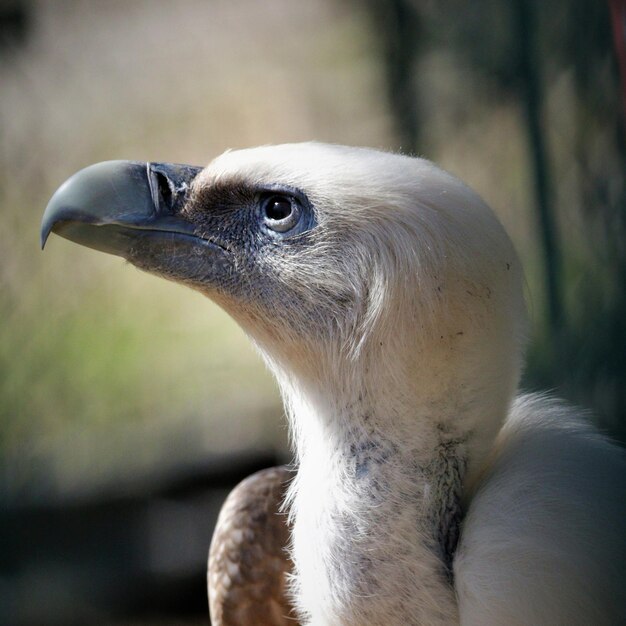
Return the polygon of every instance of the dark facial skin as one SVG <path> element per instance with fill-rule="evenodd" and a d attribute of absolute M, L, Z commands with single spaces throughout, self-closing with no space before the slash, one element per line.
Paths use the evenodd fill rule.
<path fill-rule="evenodd" d="M 181 216 L 193 224 L 198 235 L 203 238 L 209 238 L 224 250 L 224 256 L 228 261 L 228 265 L 201 277 L 195 287 L 205 291 L 213 289 L 224 295 L 239 299 L 261 301 L 268 298 L 278 285 L 274 284 L 280 271 L 280 260 L 302 251 L 310 241 L 310 233 L 315 224 L 314 212 L 305 195 L 299 190 L 271 185 L 250 185 L 243 181 L 229 181 L 229 184 L 218 184 L 193 188 L 188 201 L 181 212 Z"/>

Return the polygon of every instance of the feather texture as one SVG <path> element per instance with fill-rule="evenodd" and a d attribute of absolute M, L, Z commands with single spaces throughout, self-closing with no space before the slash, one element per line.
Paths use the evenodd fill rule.
<path fill-rule="evenodd" d="M 298 626 L 287 598 L 287 579 L 293 567 L 287 552 L 289 537 L 286 515 L 281 513 L 280 509 L 291 474 L 285 466 L 260 471 L 247 478 L 232 491 L 221 509 L 209 553 L 208 577 L 209 602 L 212 625 L 220 626 Z"/>
<path fill-rule="evenodd" d="M 196 181 L 197 188 L 245 183 L 249 185 L 280 184 L 302 189 L 315 209 L 317 225 L 310 233 L 254 260 L 264 268 L 263 296 L 222 303 L 254 340 L 280 384 L 291 425 L 298 468 L 285 502 L 292 522 L 293 598 L 304 623 L 324 626 L 431 625 L 608 625 L 626 622 L 624 535 L 625 469 L 623 453 L 588 425 L 578 412 L 539 395 L 516 398 L 526 327 L 521 268 L 510 240 L 488 206 L 464 184 L 427 161 L 382 152 L 316 144 L 300 144 L 228 152 L 209 165 Z"/>

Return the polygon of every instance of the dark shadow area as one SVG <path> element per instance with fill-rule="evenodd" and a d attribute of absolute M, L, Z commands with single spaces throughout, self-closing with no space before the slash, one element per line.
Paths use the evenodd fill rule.
<path fill-rule="evenodd" d="M 0 623 L 38 626 L 43 624 L 84 625 L 135 621 L 206 619 L 206 558 L 214 524 L 223 500 L 236 483 L 252 473 L 280 463 L 273 455 L 252 454 L 213 459 L 203 467 L 195 467 L 155 483 L 148 490 L 127 484 L 124 495 L 103 497 L 97 494 L 76 500 L 5 508 L 0 511 L 0 526 L 3 530 L 0 548 L 1 598 Z"/>

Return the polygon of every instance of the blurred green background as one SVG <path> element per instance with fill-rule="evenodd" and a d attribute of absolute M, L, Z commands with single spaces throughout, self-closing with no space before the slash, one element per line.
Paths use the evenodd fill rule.
<path fill-rule="evenodd" d="M 6 619 L 21 623 L 96 623 L 125 618 L 125 606 L 140 620 L 143 609 L 131 601 L 115 604 L 118 592 L 87 592 L 76 582 L 91 574 L 88 558 L 99 564 L 103 589 L 128 561 L 125 554 L 156 554 L 130 547 L 109 565 L 95 547 L 92 557 L 48 555 L 45 540 L 35 541 L 54 513 L 63 536 L 65 507 L 73 507 L 77 528 L 83 528 L 80 506 L 109 502 L 95 518 L 106 517 L 112 503 L 158 493 L 176 477 L 215 476 L 225 464 L 289 458 L 285 425 L 275 385 L 239 329 L 211 303 L 191 291 L 144 274 L 120 261 L 51 237 L 44 254 L 39 251 L 39 222 L 49 196 L 68 175 L 93 162 L 117 158 L 204 164 L 227 148 L 312 139 L 406 151 L 432 159 L 476 188 L 501 217 L 525 264 L 532 329 L 525 389 L 551 389 L 591 410 L 601 427 L 619 440 L 626 440 L 626 145 L 618 66 L 612 40 L 609 3 L 599 0 L 473 0 L 311 0 L 113 1 L 81 0 L 3 0 L 0 6 L 0 503 L 13 528 L 30 528 L 22 543 L 42 545 L 24 557 L 20 541 L 3 532 L 5 560 L 0 571 L 0 604 L 5 603 Z M 160 583 L 193 579 L 194 599 L 187 604 L 189 620 L 202 613 L 202 569 L 220 491 L 202 516 L 154 513 L 157 529 L 171 528 L 175 536 L 199 533 L 191 559 L 170 569 Z M 162 520 L 194 520 L 192 531 Z M 187 596 L 172 592 L 171 615 Z M 150 586 L 149 567 L 135 557 Z M 85 541 L 96 543 L 102 539 L 95 530 Z"/>

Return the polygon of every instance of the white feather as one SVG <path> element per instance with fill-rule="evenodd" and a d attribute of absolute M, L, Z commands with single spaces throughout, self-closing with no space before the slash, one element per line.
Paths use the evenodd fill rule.
<path fill-rule="evenodd" d="M 223 303 L 255 341 L 279 381 L 288 411 L 299 468 L 288 502 L 294 525 L 292 552 L 296 567 L 294 595 L 303 617 L 311 624 L 340 625 L 448 624 L 553 626 L 626 623 L 624 531 L 624 458 L 622 452 L 593 430 L 573 411 L 539 396 L 515 399 L 522 359 L 526 321 L 520 264 L 506 233 L 485 203 L 463 183 L 424 160 L 369 150 L 317 144 L 299 144 L 228 152 L 211 163 L 195 184 L 236 183 L 293 185 L 304 192 L 315 208 L 318 225 L 307 246 L 290 246 L 257 260 L 278 284 L 263 302 Z M 459 515 L 464 515 L 452 573 L 446 569 L 447 546 L 454 548 Z"/>
<path fill-rule="evenodd" d="M 624 576 L 626 557 L 625 525 L 626 521 L 626 465 L 623 452 L 593 429 L 576 410 L 542 395 L 518 397 L 498 438 L 493 458 L 471 501 L 455 563 L 455 577 L 462 624 L 479 626 L 551 624 L 558 625 L 614 625 L 626 623 L 626 582 Z"/>

